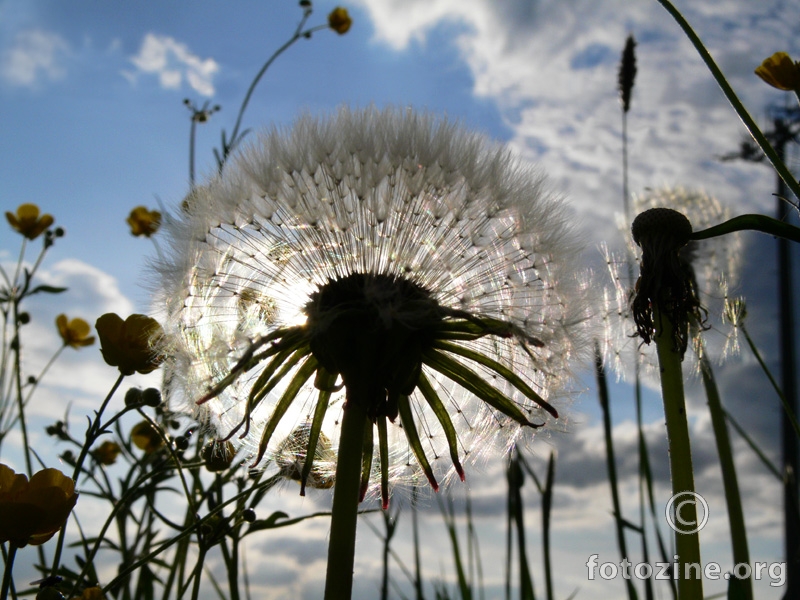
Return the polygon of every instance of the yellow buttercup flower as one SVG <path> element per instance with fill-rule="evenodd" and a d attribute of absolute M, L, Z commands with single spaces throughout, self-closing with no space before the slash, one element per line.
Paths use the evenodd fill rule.
<path fill-rule="evenodd" d="M 64 524 L 77 501 L 73 480 L 56 469 L 45 469 L 34 474 L 29 481 L 26 475 L 16 473 L 6 465 L 0 463 L 0 543 L 10 542 L 19 547 L 29 544 L 40 545 L 50 539 Z"/>
<path fill-rule="evenodd" d="M 144 315 L 138 314 L 131 315 L 124 321 L 114 313 L 103 314 L 97 321 L 95 327 L 100 339 L 102 356 L 108 365 L 118 367 L 121 373 L 125 375 L 132 375 L 135 371 L 144 374 L 149 373 L 158 368 L 163 359 L 154 349 L 154 345 L 163 335 L 163 329 L 157 321 Z"/>
<path fill-rule="evenodd" d="M 108 466 L 114 464 L 118 456 L 121 452 L 121 448 L 116 442 L 110 441 L 105 441 L 92 451 L 92 455 L 97 462 L 103 465 Z"/>
<path fill-rule="evenodd" d="M 156 210 L 151 211 L 143 206 L 138 206 L 131 211 L 129 216 L 126 220 L 130 227 L 132 235 L 149 237 L 157 231 L 161 223 L 162 214 Z"/>
<path fill-rule="evenodd" d="M 66 314 L 60 314 L 56 319 L 56 323 L 59 333 L 65 345 L 76 349 L 94 344 L 95 337 L 89 335 L 91 329 L 89 324 L 84 319 L 76 318 L 68 321 Z"/>
<path fill-rule="evenodd" d="M 350 28 L 352 24 L 352 20 L 347 10 L 342 7 L 336 7 L 329 13 L 328 18 L 329 27 L 341 35 L 346 33 Z"/>
<path fill-rule="evenodd" d="M 103 594 L 102 589 L 98 586 L 92 586 L 94 587 L 85 588 L 80 596 L 71 598 L 71 600 L 105 600 L 106 596 Z"/>
<path fill-rule="evenodd" d="M 147 454 L 154 452 L 162 447 L 164 443 L 163 439 L 158 430 L 150 421 L 141 421 L 131 429 L 131 441 L 136 447 L 142 450 Z"/>
<path fill-rule="evenodd" d="M 786 52 L 777 52 L 770 57 L 764 60 L 760 66 L 755 69 L 755 74 L 771 86 L 782 90 L 800 92 L 800 62 L 794 62 Z"/>
<path fill-rule="evenodd" d="M 9 212 L 4 213 L 10 225 L 17 231 L 27 238 L 31 240 L 36 238 L 53 224 L 54 218 L 48 214 L 42 214 L 40 217 L 40 210 L 37 205 L 30 203 L 20 205 L 17 209 L 16 214 Z"/>

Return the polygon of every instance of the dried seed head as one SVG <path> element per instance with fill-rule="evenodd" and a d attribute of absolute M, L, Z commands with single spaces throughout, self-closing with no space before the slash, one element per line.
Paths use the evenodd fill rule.
<path fill-rule="evenodd" d="M 633 240 L 642 248 L 641 273 L 636 285 L 636 293 L 633 303 L 633 311 L 638 333 L 646 343 L 650 343 L 657 329 L 653 319 L 654 309 L 658 309 L 659 314 L 669 319 L 673 327 L 675 349 L 683 355 L 687 348 L 689 318 L 694 315 L 700 323 L 700 306 L 694 281 L 689 265 L 679 257 L 680 250 L 689 242 L 693 227 L 687 217 L 674 210 L 666 208 L 654 208 L 645 211 L 635 218 L 632 225 Z"/>

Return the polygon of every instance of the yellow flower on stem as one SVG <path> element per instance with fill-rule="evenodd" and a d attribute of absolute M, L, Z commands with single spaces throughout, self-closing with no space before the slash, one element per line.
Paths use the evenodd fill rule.
<path fill-rule="evenodd" d="M 54 218 L 48 214 L 42 214 L 40 217 L 40 210 L 37 205 L 30 203 L 20 204 L 15 214 L 7 211 L 5 214 L 10 225 L 18 232 L 28 239 L 33 240 L 39 236 L 53 224 Z"/>
<path fill-rule="evenodd" d="M 131 441 L 136 447 L 142 450 L 147 454 L 154 452 L 162 447 L 164 443 L 162 436 L 156 427 L 150 421 L 141 421 L 131 429 Z"/>
<path fill-rule="evenodd" d="M 0 543 L 10 542 L 19 548 L 27 544 L 40 545 L 47 541 L 62 527 L 76 503 L 78 496 L 75 492 L 73 480 L 56 469 L 45 469 L 34 474 L 29 481 L 26 475 L 16 473 L 6 465 L 0 463 Z"/>
<path fill-rule="evenodd" d="M 76 349 L 94 344 L 95 337 L 89 335 L 91 329 L 89 324 L 84 319 L 76 318 L 68 321 L 66 314 L 60 314 L 56 319 L 56 323 L 59 333 L 65 345 Z"/>
<path fill-rule="evenodd" d="M 157 231 L 161 223 L 161 213 L 155 210 L 151 211 L 143 206 L 138 206 L 131 211 L 129 216 L 126 220 L 130 227 L 132 235 L 149 237 Z"/>
<path fill-rule="evenodd" d="M 778 52 L 763 61 L 761 65 L 755 69 L 755 74 L 757 75 L 768 84 L 778 89 L 800 93 L 800 62 L 794 62 L 786 52 Z"/>
<path fill-rule="evenodd" d="M 350 28 L 352 24 L 352 20 L 347 10 L 342 7 L 335 7 L 328 16 L 328 21 L 329 27 L 341 35 L 345 34 Z"/>
<path fill-rule="evenodd" d="M 105 441 L 92 451 L 92 455 L 97 462 L 102 465 L 107 466 L 114 464 L 121 451 L 120 445 L 112 441 Z"/>
<path fill-rule="evenodd" d="M 118 367 L 122 375 L 132 375 L 135 371 L 144 374 L 149 373 L 158 368 L 163 359 L 155 349 L 155 345 L 163 335 L 163 329 L 157 321 L 144 315 L 138 314 L 131 315 L 124 321 L 114 313 L 107 313 L 98 318 L 95 325 L 100 340 L 102 356 L 108 365 Z"/>

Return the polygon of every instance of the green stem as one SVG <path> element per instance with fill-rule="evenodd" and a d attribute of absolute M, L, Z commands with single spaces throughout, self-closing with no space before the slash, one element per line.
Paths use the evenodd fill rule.
<path fill-rule="evenodd" d="M 9 542 L 9 546 L 2 583 L 2 588 L 0 588 L 0 600 L 6 600 L 8 596 L 9 590 L 11 587 L 13 565 L 17 549 L 17 547 L 13 542 Z"/>
<path fill-rule="evenodd" d="M 365 412 L 356 402 L 348 401 L 344 406 L 336 470 L 325 590 L 324 600 L 350 600 L 352 592 L 354 559 L 361 474 L 362 443 L 364 436 L 364 429 L 368 424 Z"/>
<path fill-rule="evenodd" d="M 86 437 L 74 469 L 72 479 L 77 484 L 84 462 L 92 445 L 99 434 L 102 415 L 114 394 L 121 384 L 125 376 L 120 374 L 101 405 L 100 409 L 96 413 L 95 419 L 90 425 L 86 433 Z M 66 533 L 66 522 L 60 530 L 56 545 L 55 555 L 52 564 L 51 573 L 55 575 L 58 571 Z"/>
<path fill-rule="evenodd" d="M 681 364 L 681 354 L 674 346 L 673 326 L 668 317 L 655 308 L 654 313 L 654 320 L 656 327 L 655 339 L 660 368 L 662 395 L 665 413 L 673 496 L 695 493 L 689 433 L 685 404 Z M 701 569 L 699 537 L 698 532 L 684 533 L 675 531 L 675 545 L 678 556 L 678 600 L 693 600 L 703 598 L 702 579 L 695 569 Z M 680 518 L 686 523 L 697 522 L 696 507 L 692 504 L 684 504 L 681 508 Z"/>
<path fill-rule="evenodd" d="M 18 415 L 23 445 L 23 451 L 28 477 L 32 477 L 33 473 L 31 455 L 27 430 L 27 425 L 25 415 L 23 394 L 22 390 L 21 357 L 20 320 L 19 319 L 19 299 L 13 303 L 14 335 L 14 370 L 16 393 Z"/>
<path fill-rule="evenodd" d="M 199 550 L 196 569 L 194 574 L 195 576 L 192 591 L 191 600 L 198 600 L 200 591 L 200 585 L 202 578 L 202 569 L 207 549 L 201 542 Z"/>
<path fill-rule="evenodd" d="M 742 504 L 734 462 L 732 448 L 720 397 L 711 366 L 707 356 L 703 353 L 699 358 L 702 378 L 706 394 L 718 451 L 719 455 L 727 506 L 734 564 L 749 564 L 749 553 Z M 731 581 L 731 586 L 735 585 L 740 596 L 744 600 L 753 600 L 752 579 L 741 580 L 736 578 Z"/>
<path fill-rule="evenodd" d="M 794 177 L 748 112 L 709 53 L 702 41 L 682 15 L 669 0 L 657 0 L 665 8 L 683 30 L 702 58 L 725 95 L 749 132 L 768 158 L 780 176 L 798 199 L 800 199 L 800 184 Z"/>
<path fill-rule="evenodd" d="M 699 231 L 693 232 L 690 239 L 695 240 L 703 240 L 735 232 L 748 230 L 757 231 L 795 242 L 800 242 L 800 228 L 768 216 L 756 214 L 747 214 L 735 217 L 721 224 Z"/>

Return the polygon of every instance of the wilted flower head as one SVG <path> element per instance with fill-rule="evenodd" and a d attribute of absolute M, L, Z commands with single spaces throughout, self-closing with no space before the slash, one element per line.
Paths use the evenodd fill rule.
<path fill-rule="evenodd" d="M 53 224 L 54 218 L 48 214 L 44 214 L 40 215 L 40 208 L 35 204 L 28 203 L 18 206 L 16 213 L 6 212 L 5 215 L 10 225 L 18 232 L 27 238 L 31 240 L 36 238 Z"/>
<path fill-rule="evenodd" d="M 699 315 L 703 321 L 693 323 L 690 340 L 696 351 L 700 349 L 697 333 L 722 314 L 724 301 L 730 282 L 737 282 L 741 261 L 742 239 L 738 233 L 702 240 L 690 240 L 678 250 L 679 271 L 686 277 L 703 310 Z M 645 365 L 657 367 L 656 356 L 631 335 L 635 332 L 631 302 L 635 281 L 629 281 L 624 268 L 625 258 L 606 251 L 605 256 L 612 282 L 605 291 L 604 329 L 606 337 L 605 356 L 621 375 L 628 358 L 621 358 L 620 354 L 635 350 Z M 674 210 L 688 218 L 694 230 L 702 230 L 731 219 L 730 211 L 711 195 L 699 190 L 666 187 L 648 191 L 633 198 L 634 213 L 642 213 L 654 208 L 666 208 Z M 625 232 L 629 239 L 630 255 L 627 260 L 634 261 L 635 252 L 632 238 Z M 692 369 L 697 370 L 699 363 L 692 363 Z M 638 267 L 632 271 L 638 273 Z"/>
<path fill-rule="evenodd" d="M 272 131 L 225 169 L 221 177 L 197 188 L 190 210 L 167 222 L 174 258 L 160 266 L 168 318 L 169 400 L 190 406 L 223 435 L 239 434 L 257 461 L 277 458 L 299 425 L 310 422 L 305 456 L 316 457 L 324 426 L 335 447 L 343 404 L 353 402 L 363 409 L 377 429 L 372 458 L 372 427 L 368 427 L 364 456 L 364 483 L 380 479 L 385 504 L 389 479 L 402 472 L 423 473 L 435 487 L 444 460 L 463 478 L 462 459 L 495 444 L 505 448 L 521 434 L 557 414 L 550 402 L 563 392 L 585 312 L 575 270 L 578 248 L 561 204 L 546 192 L 541 175 L 514 160 L 508 152 L 450 122 L 410 111 L 344 108 L 331 118 L 302 117 L 290 131 Z M 307 480 L 313 464 L 306 459 L 301 479 Z"/>

